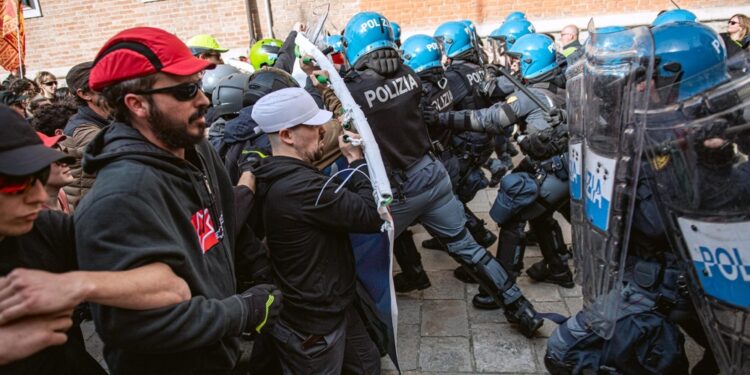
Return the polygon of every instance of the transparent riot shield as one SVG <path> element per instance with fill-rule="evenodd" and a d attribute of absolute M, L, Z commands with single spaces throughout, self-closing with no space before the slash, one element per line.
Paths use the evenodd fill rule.
<path fill-rule="evenodd" d="M 569 129 L 569 146 L 568 153 L 570 194 L 571 198 L 571 212 L 572 248 L 574 267 L 574 274 L 576 283 L 583 285 L 583 261 L 582 234 L 584 219 L 582 198 L 583 192 L 582 161 L 583 161 L 582 146 L 584 137 L 583 114 L 585 107 L 585 102 L 583 86 L 583 71 L 584 61 L 580 59 L 573 65 L 568 67 L 566 71 L 567 82 L 566 87 L 566 97 L 567 121 Z"/>
<path fill-rule="evenodd" d="M 324 32 L 327 19 L 328 19 L 330 4 L 326 4 L 323 6 L 314 8 L 310 18 L 310 22 L 306 31 L 305 34 L 308 40 L 322 49 L 325 48 L 324 42 L 325 38 Z"/>
<path fill-rule="evenodd" d="M 618 315 L 623 274 L 631 224 L 642 149 L 642 128 L 637 127 L 634 118 L 636 110 L 646 108 L 646 94 L 639 88 L 650 83 L 644 77 L 650 77 L 653 67 L 653 39 L 649 29 L 643 27 L 608 33 L 598 33 L 591 27 L 591 37 L 586 46 L 583 70 L 583 97 L 585 109 L 582 114 L 584 135 L 581 147 L 583 184 L 582 201 L 584 217 L 581 230 L 581 269 L 584 295 L 590 315 L 590 328 L 603 338 L 610 338 L 614 331 L 614 324 Z"/>
<path fill-rule="evenodd" d="M 750 76 L 747 69 L 742 69 L 740 75 L 698 96 L 676 103 L 664 103 L 664 98 L 673 98 L 679 87 L 663 87 L 653 92 L 656 103 L 651 105 L 643 118 L 646 123 L 646 153 L 650 168 L 654 171 L 655 191 L 673 247 L 677 250 L 690 276 L 690 294 L 721 370 L 722 374 L 750 374 L 750 163 L 747 158 L 750 147 Z M 705 79 L 726 73 L 726 66 L 716 66 L 717 71 L 708 72 L 693 79 Z"/>

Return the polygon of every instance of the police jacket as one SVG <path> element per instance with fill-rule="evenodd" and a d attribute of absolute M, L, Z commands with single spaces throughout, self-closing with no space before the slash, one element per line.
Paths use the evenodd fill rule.
<path fill-rule="evenodd" d="M 448 81 L 445 77 L 442 68 L 435 68 L 420 73 L 419 76 L 421 80 L 423 93 L 422 106 L 431 106 L 439 112 L 447 112 L 452 110 L 454 104 L 453 95 L 448 86 Z M 442 146 L 446 146 L 450 145 L 451 139 L 451 129 L 436 124 L 434 125 L 428 125 L 428 130 L 430 138 L 433 142 L 439 142 Z"/>
<path fill-rule="evenodd" d="M 423 91 L 420 79 L 411 68 L 403 64 L 400 61 L 396 64 L 380 67 L 375 63 L 351 72 L 345 79 L 347 86 L 355 101 L 362 108 L 377 141 L 385 166 L 389 172 L 396 170 L 406 170 L 424 157 L 431 147 L 426 125 L 421 116 L 420 103 Z M 384 50 L 377 50 L 373 54 Z"/>
<path fill-rule="evenodd" d="M 512 126 L 517 123 L 530 134 L 551 127 L 544 118 L 544 111 L 522 91 L 520 90 L 507 98 L 505 102 L 497 103 L 488 108 L 475 110 L 466 110 L 439 114 L 439 123 L 452 129 L 510 135 L 512 131 Z M 547 84 L 536 84 L 528 89 L 550 107 L 558 107 L 563 103 L 564 94 L 558 88 L 554 93 L 545 87 L 554 87 Z"/>
<path fill-rule="evenodd" d="M 480 66 L 471 62 L 463 60 L 455 60 L 447 67 L 445 75 L 448 80 L 448 85 L 453 95 L 456 110 L 467 110 L 485 108 L 490 105 L 489 100 L 481 94 L 480 85 L 485 79 L 485 72 Z"/>

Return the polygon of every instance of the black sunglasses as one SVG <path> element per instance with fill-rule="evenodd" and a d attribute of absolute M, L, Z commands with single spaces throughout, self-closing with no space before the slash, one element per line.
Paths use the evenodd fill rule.
<path fill-rule="evenodd" d="M 56 81 L 50 81 L 46 82 L 43 82 L 43 85 L 48 86 L 58 85 L 57 84 L 59 83 Z"/>
<path fill-rule="evenodd" d="M 734 25 L 738 24 L 738 21 L 728 21 L 729 26 L 730 25 Z"/>
<path fill-rule="evenodd" d="M 176 100 L 181 101 L 188 101 L 193 99 L 197 94 L 199 90 L 202 90 L 202 81 L 198 81 L 196 82 L 190 82 L 168 87 L 146 90 L 133 93 L 141 95 L 161 93 L 168 94 L 172 95 Z"/>

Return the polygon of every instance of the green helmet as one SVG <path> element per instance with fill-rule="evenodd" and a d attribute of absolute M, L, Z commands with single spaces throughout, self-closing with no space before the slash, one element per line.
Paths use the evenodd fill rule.
<path fill-rule="evenodd" d="M 190 48 L 192 54 L 196 56 L 202 53 L 210 51 L 227 52 L 229 49 L 224 49 L 220 47 L 220 46 L 214 37 L 208 34 L 202 34 L 191 37 L 185 44 Z"/>
<path fill-rule="evenodd" d="M 250 61 L 253 67 L 257 70 L 264 66 L 273 66 L 275 63 L 280 49 L 283 43 L 281 40 L 275 39 L 262 39 L 254 44 L 250 49 L 249 56 Z"/>

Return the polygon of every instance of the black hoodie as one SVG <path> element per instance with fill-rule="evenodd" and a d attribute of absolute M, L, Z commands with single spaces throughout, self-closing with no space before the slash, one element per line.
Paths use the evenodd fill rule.
<path fill-rule="evenodd" d="M 92 309 L 98 332 L 105 344 L 104 353 L 112 374 L 163 374 L 228 373 L 237 363 L 239 352 L 238 339 L 245 325 L 247 312 L 240 298 L 236 296 L 233 259 L 235 209 L 232 187 L 216 153 L 206 140 L 185 151 L 185 161 L 150 143 L 136 129 L 121 123 L 114 123 L 96 136 L 84 156 L 84 170 L 98 173 L 93 190 L 82 200 L 75 217 L 79 266 L 85 270 L 126 270 L 154 262 L 165 262 L 188 284 L 192 295 L 191 300 L 168 307 L 145 311 L 132 311 L 93 304 Z"/>
<path fill-rule="evenodd" d="M 352 232 L 361 233 L 378 232 L 383 222 L 379 217 L 369 181 L 359 172 L 354 173 L 344 189 L 336 193 L 338 186 L 334 181 L 325 186 L 328 178 L 310 164 L 297 159 L 281 156 L 274 156 L 262 160 L 256 171 L 258 182 L 258 197 L 263 203 L 263 215 L 272 265 L 277 283 L 284 296 L 284 307 L 281 312 L 281 319 L 295 329 L 304 333 L 322 335 L 330 333 L 343 319 L 345 310 L 353 301 L 355 289 L 354 256 L 348 234 Z M 360 165 L 365 161 L 354 161 L 352 168 Z M 360 168 L 366 175 L 368 169 Z"/>

